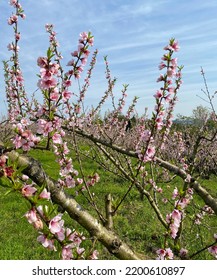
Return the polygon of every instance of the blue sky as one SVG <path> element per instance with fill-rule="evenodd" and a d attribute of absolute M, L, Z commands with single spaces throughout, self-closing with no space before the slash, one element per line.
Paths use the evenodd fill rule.
<path fill-rule="evenodd" d="M 153 110 L 154 102 L 153 95 L 160 85 L 155 82 L 160 73 L 158 66 L 163 53 L 163 48 L 171 37 L 175 37 L 179 41 L 181 48 L 179 53 L 177 53 L 179 64 L 184 65 L 183 74 L 183 85 L 179 94 L 179 101 L 174 112 L 184 115 L 191 115 L 193 109 L 199 105 L 208 106 L 197 95 L 204 97 L 201 91 L 204 86 L 202 77 L 200 73 L 200 66 L 204 69 L 211 94 L 217 89 L 217 0 L 205 0 L 132 0 L 50 0 L 36 1 L 32 0 L 26 1 L 21 1 L 27 17 L 25 21 L 21 21 L 20 29 L 22 37 L 20 44 L 20 62 L 23 70 L 27 92 L 31 93 L 36 89 L 38 68 L 36 63 L 37 57 L 45 54 L 48 46 L 48 40 L 44 27 L 45 23 L 53 23 L 57 32 L 61 50 L 64 57 L 63 64 L 70 60 L 70 53 L 76 49 L 79 32 L 91 31 L 95 37 L 94 48 L 99 49 L 98 61 L 85 105 L 90 106 L 97 102 L 106 89 L 104 70 L 103 56 L 108 55 L 112 75 L 118 78 L 114 94 L 119 94 L 123 84 L 129 84 L 128 93 L 128 105 L 135 95 L 141 97 L 137 109 L 139 114 L 143 114 L 145 106 L 149 108 L 149 112 Z M 8 4 L 8 0 L 2 0 L 0 4 L 0 61 L 9 58 L 7 46 L 12 40 L 12 29 L 7 24 L 7 19 L 11 14 L 13 9 Z M 1 114 L 6 112 L 2 63 L 0 69 L 0 110 Z M 217 99 L 214 104 L 217 108 Z"/>

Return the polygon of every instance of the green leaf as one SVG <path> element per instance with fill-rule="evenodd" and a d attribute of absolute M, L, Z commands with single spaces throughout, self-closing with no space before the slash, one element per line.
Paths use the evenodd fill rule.
<path fill-rule="evenodd" d="M 48 48 L 47 52 L 47 56 L 48 60 L 52 60 L 51 59 L 54 55 L 53 50 L 52 52 L 51 48 Z"/>

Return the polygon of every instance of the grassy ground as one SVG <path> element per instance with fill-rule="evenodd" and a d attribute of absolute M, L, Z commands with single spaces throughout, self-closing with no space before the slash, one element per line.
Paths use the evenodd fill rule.
<path fill-rule="evenodd" d="M 36 240 L 38 234 L 23 216 L 29 208 L 24 200 L 20 199 L 16 193 L 12 193 L 6 196 L 4 195 L 7 189 L 0 186 L 0 259 L 59 259 L 58 254 L 44 249 Z M 130 243 L 137 252 L 143 252 L 151 258 L 154 257 L 153 251 L 162 246 L 164 239 L 163 235 L 164 229 L 156 217 L 146 200 L 141 201 L 139 194 L 136 190 L 132 190 L 116 216 L 114 218 L 114 227 L 122 239 Z M 87 174 L 91 174 L 97 171 L 101 177 L 100 182 L 92 189 L 96 196 L 96 201 L 101 209 L 104 211 L 104 198 L 107 193 L 111 193 L 114 200 L 120 199 L 126 191 L 127 187 L 127 182 L 120 178 L 116 178 L 89 160 L 85 160 L 84 165 L 84 169 Z M 189 243 L 191 252 L 195 252 L 204 246 L 208 241 L 212 242 L 212 237 L 213 233 L 217 232 L 217 222 L 215 216 L 208 218 L 200 230 L 200 236 L 195 235 L 197 228 L 191 224 L 191 220 L 186 222 L 187 226 L 182 230 L 187 232 L 184 235 L 184 242 Z M 52 178 L 57 178 L 58 172 L 58 166 L 52 153 L 43 151 L 31 151 L 33 157 L 40 159 L 44 168 Z M 216 197 L 216 193 L 217 179 L 213 177 L 210 181 L 204 182 Z M 112 259 L 109 253 L 98 243 L 98 249 L 100 252 L 100 259 Z M 89 206 L 86 202 L 83 196 L 78 196 L 76 199 L 96 216 Z M 210 255 L 205 252 L 197 256 L 198 259 L 213 259 Z M 66 224 L 72 228 L 75 226 L 75 222 L 70 220 L 66 215 Z M 163 186 L 165 194 L 171 192 L 170 188 Z M 181 182 L 177 179 L 172 183 L 178 186 Z M 188 208 L 193 216 L 195 209 Z M 166 206 L 164 215 L 169 212 Z M 163 202 L 159 198 L 159 205 Z M 195 201 L 195 204 L 200 203 L 200 201 Z M 206 230 L 209 225 L 210 231 Z"/>

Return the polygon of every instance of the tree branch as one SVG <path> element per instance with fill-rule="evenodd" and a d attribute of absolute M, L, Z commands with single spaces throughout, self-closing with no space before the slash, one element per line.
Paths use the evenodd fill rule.
<path fill-rule="evenodd" d="M 141 259 L 137 254 L 132 251 L 130 247 L 126 244 L 113 232 L 108 230 L 100 224 L 98 220 L 91 215 L 77 203 L 75 199 L 66 194 L 63 189 L 56 181 L 52 179 L 47 175 L 38 161 L 32 158 L 27 156 L 21 155 L 14 151 L 7 154 L 12 162 L 16 162 L 18 168 L 20 167 L 24 168 L 22 173 L 28 176 L 39 186 L 46 185 L 51 194 L 52 201 L 60 206 L 67 211 L 69 215 L 72 219 L 76 221 L 83 227 L 93 236 L 97 238 L 108 250 L 112 254 L 121 259 L 137 260 Z"/>
<path fill-rule="evenodd" d="M 100 143 L 100 144 L 110 148 L 120 153 L 131 157 L 138 158 L 138 156 L 136 152 L 124 149 L 120 147 L 115 144 L 106 142 L 105 140 L 99 139 L 96 137 L 92 135 L 78 129 L 76 129 L 75 132 L 77 134 L 92 141 L 94 143 Z M 213 198 L 194 178 L 191 178 L 191 183 L 190 181 L 191 186 L 203 200 L 206 204 L 212 208 L 216 215 L 217 215 L 217 199 Z M 154 159 L 156 163 L 166 169 L 182 178 L 184 180 L 187 178 L 188 174 L 182 169 L 172 164 L 157 157 L 154 158 Z"/>

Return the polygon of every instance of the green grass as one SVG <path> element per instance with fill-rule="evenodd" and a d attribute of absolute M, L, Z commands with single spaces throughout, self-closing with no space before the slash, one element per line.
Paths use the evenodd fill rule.
<path fill-rule="evenodd" d="M 28 209 L 27 202 L 20 198 L 18 194 L 12 193 L 6 196 L 4 195 L 8 188 L 0 186 L 0 259 L 58 259 L 58 253 L 49 251 L 43 248 L 36 240 L 38 234 L 23 216 Z M 114 219 L 114 229 L 124 241 L 128 242 L 137 252 L 144 253 L 150 258 L 157 257 L 152 253 L 158 248 L 163 246 L 165 230 L 156 217 L 146 199 L 142 201 L 137 190 L 133 189 L 127 197 Z M 85 159 L 83 162 L 83 169 L 86 174 L 91 174 L 97 171 L 100 175 L 100 182 L 92 188 L 92 192 L 96 194 L 96 202 L 99 208 L 104 214 L 105 202 L 105 195 L 111 192 L 114 201 L 119 201 L 126 191 L 128 186 L 128 182 L 114 176 L 100 167 L 93 161 Z M 197 226 L 192 226 L 191 220 L 187 218 L 183 232 L 184 239 L 183 243 L 190 244 L 189 250 L 193 253 L 212 241 L 213 234 L 217 232 L 217 226 L 216 215 L 205 219 L 200 229 L 200 237 L 197 236 Z M 32 151 L 31 155 L 35 158 L 40 160 L 44 169 L 54 179 L 58 177 L 58 166 L 52 153 L 47 151 Z M 159 195 L 159 206 L 162 206 L 164 217 L 172 209 L 169 205 L 165 206 L 161 200 L 165 195 L 170 194 L 175 185 L 179 187 L 181 182 L 177 177 L 169 188 L 164 185 L 162 185 L 164 195 Z M 215 197 L 216 195 L 217 178 L 212 178 L 211 180 L 203 182 L 210 190 Z M 114 259 L 101 244 L 97 244 L 97 248 L 100 252 L 100 259 Z M 91 208 L 83 196 L 80 195 L 75 198 L 97 218 L 96 214 Z M 73 229 L 77 224 L 64 214 L 66 220 L 65 224 Z M 197 256 L 198 259 L 213 259 L 211 255 L 206 252 Z M 187 209 L 193 217 L 195 209 L 191 206 Z M 193 203 L 196 205 L 203 205 L 199 198 Z M 73 156 L 75 168 L 79 168 L 74 158 Z M 83 228 L 79 227 L 81 231 L 87 234 Z M 206 231 L 208 225 L 210 230 Z"/>

